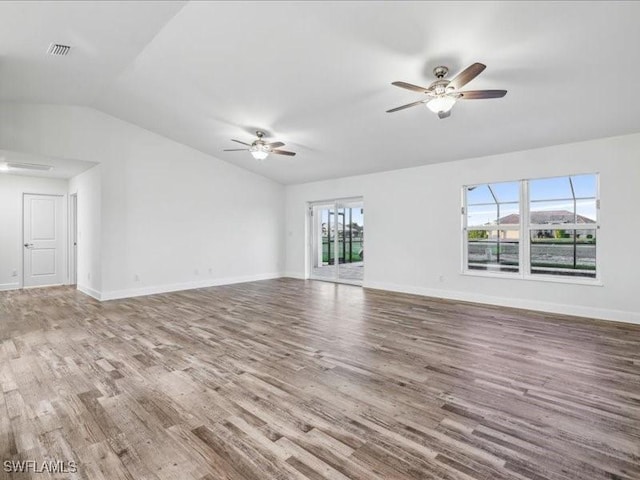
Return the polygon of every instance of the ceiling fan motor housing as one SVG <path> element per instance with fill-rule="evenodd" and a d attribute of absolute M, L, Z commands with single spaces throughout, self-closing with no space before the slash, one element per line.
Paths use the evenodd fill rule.
<path fill-rule="evenodd" d="M 448 67 L 444 66 L 438 66 L 434 68 L 433 72 L 435 76 L 439 79 L 443 78 L 447 75 L 449 71 Z"/>

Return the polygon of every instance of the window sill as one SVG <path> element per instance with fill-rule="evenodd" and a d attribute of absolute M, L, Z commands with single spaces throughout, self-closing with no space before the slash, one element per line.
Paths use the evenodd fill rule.
<path fill-rule="evenodd" d="M 519 280 L 541 282 L 554 283 L 572 284 L 590 286 L 604 286 L 601 280 L 584 278 L 570 278 L 566 277 L 562 278 L 558 278 L 550 276 L 538 275 L 523 275 L 518 273 L 481 271 L 474 271 L 464 270 L 461 275 L 467 276 L 491 278 L 498 278 L 512 280 Z"/>

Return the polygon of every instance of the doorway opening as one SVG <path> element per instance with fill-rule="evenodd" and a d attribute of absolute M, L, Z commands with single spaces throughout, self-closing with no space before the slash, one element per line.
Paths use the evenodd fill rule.
<path fill-rule="evenodd" d="M 364 274 L 364 203 L 362 198 L 323 201 L 309 204 L 310 246 L 310 278 L 320 280 L 362 285 Z"/>

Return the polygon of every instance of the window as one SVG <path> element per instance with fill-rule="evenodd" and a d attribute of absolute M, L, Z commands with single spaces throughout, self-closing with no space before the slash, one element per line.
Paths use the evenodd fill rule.
<path fill-rule="evenodd" d="M 529 258 L 531 274 L 596 278 L 597 190 L 597 175 L 581 175 L 529 181 L 529 216 L 528 235 L 530 239 Z"/>
<path fill-rule="evenodd" d="M 472 186 L 467 188 L 467 202 L 466 215 L 467 233 L 466 237 L 467 261 L 467 268 L 471 270 L 484 270 L 504 272 L 518 272 L 520 261 L 519 245 L 520 241 L 519 209 L 520 201 L 520 182 L 510 182 Z"/>
<path fill-rule="evenodd" d="M 463 225 L 464 229 L 464 270 L 468 272 L 493 272 L 526 278 L 568 278 L 597 279 L 597 240 L 599 202 L 598 195 L 598 178 L 595 174 L 551 178 L 477 185 L 464 187 Z"/>

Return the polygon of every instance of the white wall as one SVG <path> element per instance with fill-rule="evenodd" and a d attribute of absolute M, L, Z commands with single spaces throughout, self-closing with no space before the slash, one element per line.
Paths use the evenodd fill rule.
<path fill-rule="evenodd" d="M 77 289 L 96 297 L 100 297 L 102 289 L 101 225 L 101 166 L 98 165 L 70 179 L 69 184 L 69 194 L 77 194 Z"/>
<path fill-rule="evenodd" d="M 289 276 L 306 277 L 307 263 L 305 255 L 306 229 L 306 202 L 363 195 L 365 204 L 366 255 L 364 285 L 368 287 L 402 291 L 440 297 L 482 302 L 640 323 L 640 276 L 637 271 L 640 261 L 638 209 L 640 205 L 640 134 L 636 134 L 520 152 L 286 187 L 286 271 Z M 601 196 L 601 229 L 598 234 L 602 287 L 523 280 L 474 277 L 461 274 L 461 185 L 594 172 L 600 172 Z M 396 235 L 409 229 L 412 235 Z"/>
<path fill-rule="evenodd" d="M 23 193 L 33 193 L 57 195 L 64 195 L 65 218 L 66 223 L 67 194 L 68 184 L 67 180 L 39 178 L 35 177 L 12 175 L 0 173 L 0 290 L 19 288 L 22 284 L 23 272 Z M 68 270 L 65 264 L 65 281 L 68 281 Z"/>
<path fill-rule="evenodd" d="M 283 232 L 284 186 L 128 123 L 89 108 L 49 105 L 3 104 L 0 110 L 0 147 L 10 150 L 92 161 L 100 164 L 99 169 L 100 198 L 94 198 L 91 209 L 100 211 L 99 231 L 91 249 L 92 266 L 85 273 L 91 273 L 92 280 L 82 280 L 87 292 L 104 299 L 278 276 L 283 266 Z M 95 263 L 95 251 L 100 251 L 100 261 Z M 83 196 L 79 190 L 79 209 Z"/>
<path fill-rule="evenodd" d="M 123 255 L 126 271 L 119 271 L 106 264 L 107 274 L 104 278 L 111 295 L 124 296 L 127 290 L 147 289 L 156 285 L 169 286 L 174 289 L 275 277 L 279 276 L 282 267 L 281 248 L 283 228 L 284 188 L 271 181 L 172 142 L 167 144 L 152 142 L 140 147 L 123 166 L 126 185 L 124 196 L 126 204 L 119 213 L 123 221 L 120 234 L 126 235 L 126 241 L 119 244 L 118 255 Z M 121 293 L 113 292 L 114 287 L 125 290 Z M 120 239 L 114 238 L 113 243 L 118 243 Z M 137 274 L 140 280 L 134 281 Z"/>

